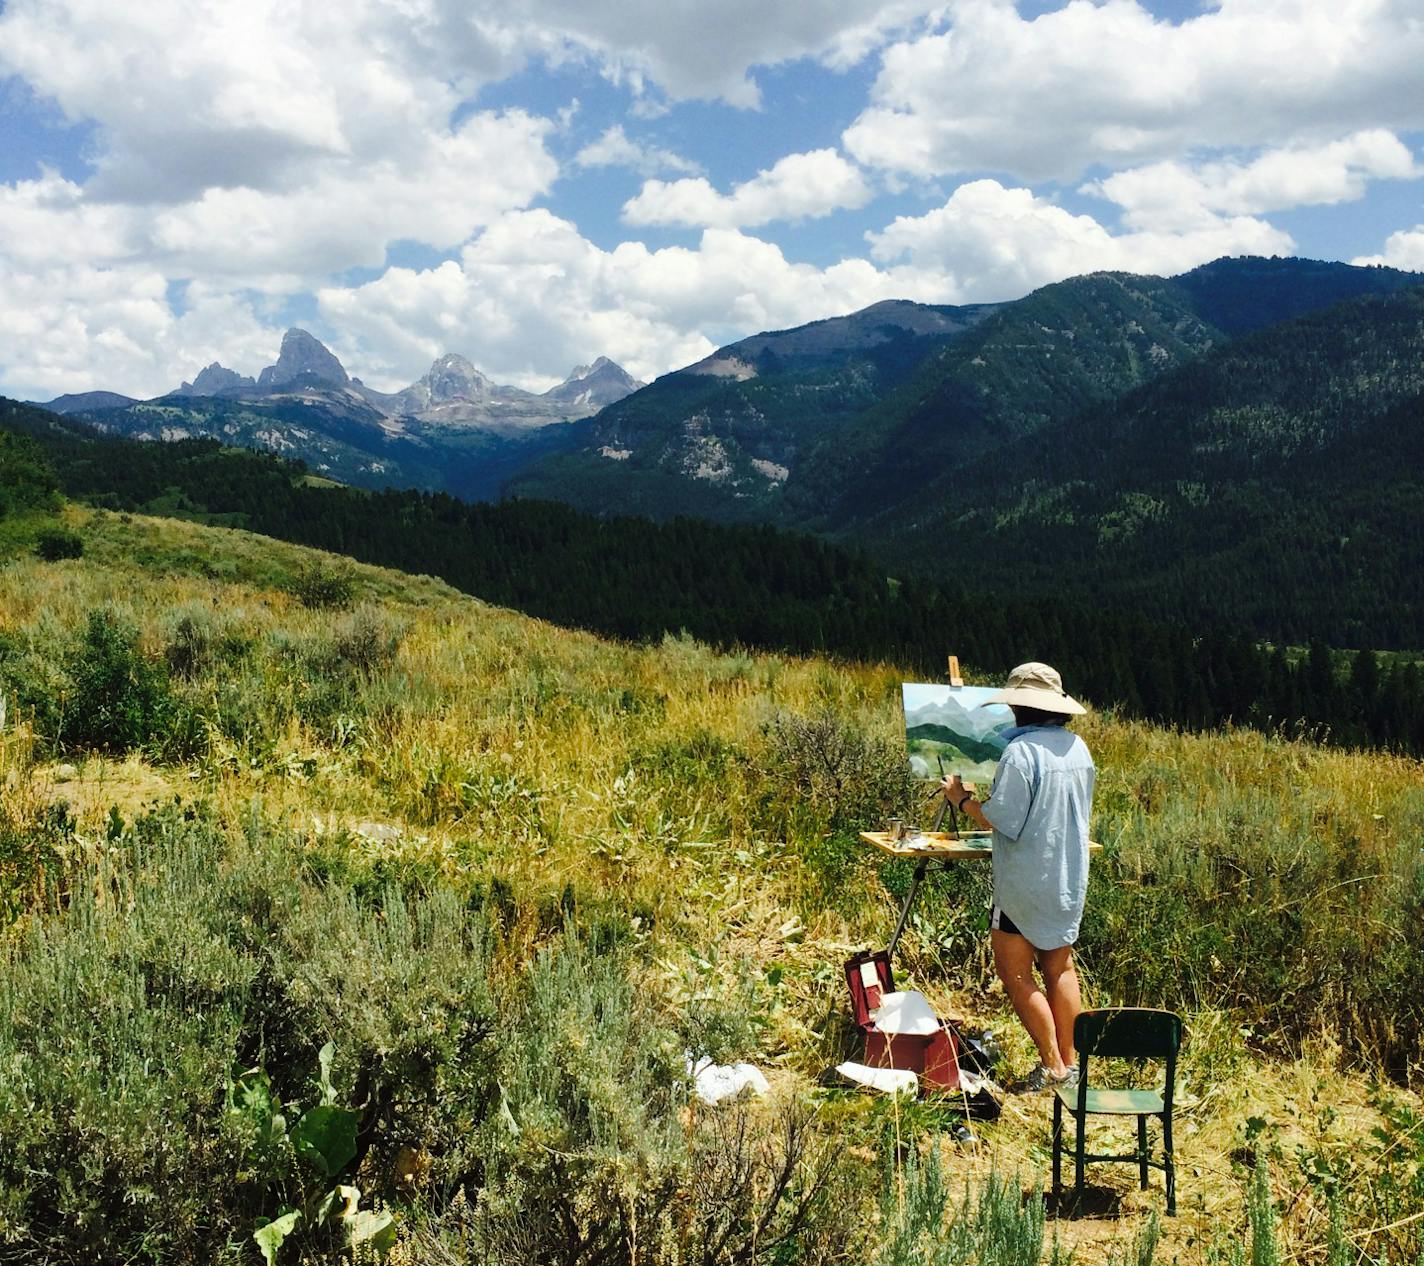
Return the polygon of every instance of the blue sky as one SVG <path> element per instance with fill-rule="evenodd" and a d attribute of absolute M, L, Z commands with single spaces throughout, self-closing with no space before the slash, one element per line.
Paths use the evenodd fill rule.
<path fill-rule="evenodd" d="M 1105 268 L 1172 274 L 1225 254 L 1295 254 L 1424 270 L 1424 33 L 1416 0 L 1073 0 L 804 0 L 777 6 L 745 0 L 524 0 L 350 0 L 338 8 L 299 0 L 151 0 L 140 8 L 80 0 L 4 0 L 0 23 L 0 392 L 34 400 L 91 388 L 157 395 L 215 360 L 249 374 L 271 361 L 287 324 L 306 325 L 373 386 L 404 386 L 446 350 L 462 353 L 497 380 L 542 388 L 602 354 L 648 379 L 758 329 L 786 327 L 896 297 L 943 303 L 1009 299 L 1071 274 Z"/>

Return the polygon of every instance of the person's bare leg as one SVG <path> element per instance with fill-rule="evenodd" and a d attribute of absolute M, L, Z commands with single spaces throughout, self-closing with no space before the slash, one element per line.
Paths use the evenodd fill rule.
<path fill-rule="evenodd" d="M 997 973 L 1019 1018 L 1038 1050 L 1041 1063 L 1060 1078 L 1065 1072 L 1057 1041 L 1054 1014 L 1044 993 L 1039 987 L 1033 973 L 1036 951 L 1030 942 L 1020 935 L 995 929 L 991 933 L 991 941 Z"/>
<path fill-rule="evenodd" d="M 1064 1065 L 1069 1068 L 1077 1063 L 1073 1037 L 1074 1022 L 1081 1010 L 1081 994 L 1071 946 L 1039 952 L 1038 961 L 1055 1027 L 1057 1047 Z"/>

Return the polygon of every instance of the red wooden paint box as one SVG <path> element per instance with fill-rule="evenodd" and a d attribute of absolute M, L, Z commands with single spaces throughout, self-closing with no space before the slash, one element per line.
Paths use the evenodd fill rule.
<path fill-rule="evenodd" d="M 960 1086 L 957 1040 L 953 1031 L 941 1021 L 937 1030 L 927 1035 L 884 1033 L 877 1028 L 870 1013 L 879 1008 L 885 995 L 894 991 L 893 977 L 888 954 L 883 950 L 856 955 L 845 963 L 845 972 L 851 995 L 853 1016 L 864 1037 L 864 1064 L 874 1067 L 886 1067 L 916 1072 L 925 1088 L 936 1090 L 958 1090 Z"/>

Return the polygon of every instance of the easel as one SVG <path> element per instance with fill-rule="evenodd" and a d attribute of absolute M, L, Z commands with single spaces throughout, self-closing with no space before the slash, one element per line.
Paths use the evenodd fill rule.
<path fill-rule="evenodd" d="M 922 855 L 917 861 L 910 886 L 905 899 L 894 931 L 888 945 L 887 953 L 892 960 L 905 927 L 919 888 L 929 871 L 931 862 L 937 860 L 931 855 Z M 936 791 L 941 801 L 930 829 L 930 834 L 939 834 L 947 813 L 950 819 L 949 840 L 960 841 L 959 813 L 942 791 Z M 948 659 L 949 684 L 952 689 L 964 686 L 957 657 L 952 655 Z M 947 866 L 949 858 L 944 856 L 939 859 L 941 868 Z M 965 854 L 956 851 L 953 856 L 957 858 Z M 966 784 L 967 789 L 973 790 L 972 784 Z"/>

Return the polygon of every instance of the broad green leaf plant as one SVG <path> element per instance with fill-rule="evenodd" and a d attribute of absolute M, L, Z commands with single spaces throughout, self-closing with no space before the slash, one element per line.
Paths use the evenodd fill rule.
<path fill-rule="evenodd" d="M 355 1185 L 335 1181 L 357 1156 L 356 1136 L 359 1119 L 358 1111 L 340 1104 L 331 1074 L 335 1046 L 329 1042 L 319 1052 L 319 1102 L 299 1113 L 290 1123 L 264 1069 L 253 1067 L 228 1084 L 228 1110 L 237 1120 L 246 1140 L 244 1162 L 250 1179 L 263 1183 L 273 1199 L 295 1198 L 295 1203 L 281 1203 L 274 1217 L 261 1217 L 252 1235 L 267 1266 L 277 1266 L 283 1244 L 304 1230 L 336 1229 L 357 1260 L 368 1254 L 383 1260 L 396 1242 L 396 1225 L 391 1213 L 360 1208 L 361 1191 Z M 295 1186 L 290 1185 L 289 1157 L 296 1157 Z"/>

